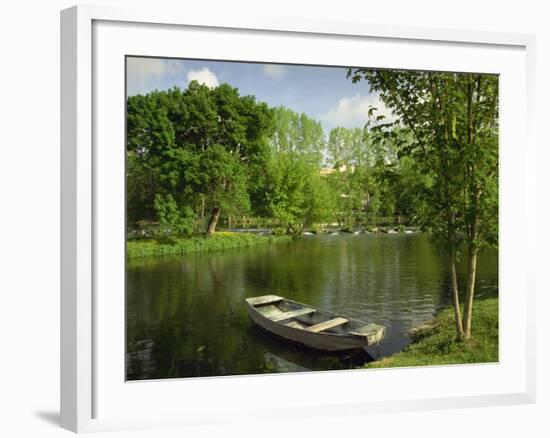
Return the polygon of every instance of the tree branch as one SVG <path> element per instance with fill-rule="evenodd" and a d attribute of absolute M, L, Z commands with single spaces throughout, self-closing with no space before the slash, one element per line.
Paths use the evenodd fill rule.
<path fill-rule="evenodd" d="M 405 109 L 398 91 L 396 89 L 396 93 L 398 98 L 396 102 L 399 108 L 399 110 L 403 115 L 407 124 L 412 131 L 427 159 L 430 161 L 430 157 L 426 149 L 425 145 L 423 141 L 420 137 L 406 110 Z M 387 82 L 381 72 L 377 70 L 376 73 L 379 78 L 387 90 L 389 88 Z"/>

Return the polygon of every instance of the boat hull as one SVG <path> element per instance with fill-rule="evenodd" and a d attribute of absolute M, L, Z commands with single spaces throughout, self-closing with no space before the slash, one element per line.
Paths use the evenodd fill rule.
<path fill-rule="evenodd" d="M 368 345 L 368 340 L 362 336 L 334 334 L 330 333 L 316 333 L 288 326 L 271 320 L 260 313 L 249 303 L 247 303 L 248 314 L 255 323 L 267 332 L 291 342 L 300 344 L 310 348 L 322 351 L 333 352 L 351 350 L 363 347 Z"/>

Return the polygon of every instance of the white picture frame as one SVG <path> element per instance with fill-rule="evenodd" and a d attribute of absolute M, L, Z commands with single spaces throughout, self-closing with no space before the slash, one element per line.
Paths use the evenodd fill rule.
<path fill-rule="evenodd" d="M 140 11 L 105 7 L 80 6 L 61 11 L 61 427 L 77 432 L 198 424 L 256 417 L 266 420 L 281 413 L 297 418 L 332 415 L 360 415 L 364 413 L 528 403 L 535 400 L 535 327 L 534 288 L 528 279 L 532 266 L 517 260 L 512 273 L 510 251 L 528 250 L 534 243 L 533 232 L 524 231 L 519 239 L 512 231 L 520 223 L 525 230 L 533 230 L 534 217 L 526 212 L 535 210 L 534 119 L 534 36 L 528 35 L 368 25 L 360 23 L 316 22 L 292 19 L 227 19 L 213 15 L 201 16 L 152 8 Z M 110 229 L 103 212 L 120 203 L 120 157 L 124 147 L 99 150 L 108 138 L 117 144 L 124 129 L 124 101 L 117 101 L 123 82 L 120 54 L 170 56 L 178 49 L 158 45 L 167 34 L 178 37 L 180 30 L 182 39 L 194 32 L 213 40 L 221 37 L 248 42 L 249 49 L 223 56 L 227 59 L 273 62 L 296 62 L 301 58 L 298 51 L 281 56 L 278 50 L 291 38 L 294 45 L 310 44 L 306 63 L 321 63 L 329 57 L 347 66 L 345 48 L 369 43 L 377 54 L 377 43 L 394 51 L 393 65 L 380 54 L 373 67 L 412 68 L 428 67 L 464 71 L 482 71 L 503 75 L 501 138 L 505 154 L 501 167 L 501 280 L 504 292 L 500 318 L 501 363 L 494 365 L 457 366 L 392 370 L 374 370 L 194 379 L 126 383 L 120 372 L 123 347 L 120 341 L 121 300 L 120 253 L 123 257 L 122 227 Z M 371 395 L 356 393 L 327 402 L 313 391 L 321 384 L 332 394 L 334 389 L 368 385 Z M 140 399 L 158 400 L 161 394 L 169 401 L 185 386 L 186 397 L 194 396 L 193 406 L 177 406 L 170 410 L 162 402 L 140 406 Z M 286 405 L 282 396 L 285 389 L 298 382 L 314 396 L 300 404 Z M 184 57 L 220 57 L 220 43 L 211 45 L 197 37 L 198 44 Z M 269 387 L 274 393 L 272 405 L 251 402 L 248 396 Z M 512 185 L 506 163 L 517 163 L 521 162 Z M 233 406 L 228 406 L 226 395 L 238 388 L 240 393 Z M 436 386 L 450 377 L 460 383 L 455 388 Z M 480 385 L 476 392 L 461 382 L 473 378 Z M 433 379 L 433 388 L 424 391 L 414 385 Z M 509 197 L 521 200 L 528 208 L 513 208 Z M 398 388 L 381 393 L 388 381 L 396 382 Z M 507 326 L 516 311 L 514 332 Z M 219 403 L 211 403 L 210 395 L 218 393 Z M 120 208 L 116 208 L 114 223 L 120 222 Z M 107 328 L 115 334 L 108 340 L 104 334 Z M 435 57 L 430 63 L 417 54 Z M 448 50 L 458 52 L 452 59 L 446 55 Z M 113 297 L 103 293 L 110 284 Z M 107 242 L 121 242 L 109 250 Z M 521 142 L 521 149 L 510 146 Z M 505 292 L 514 289 L 517 295 Z"/>

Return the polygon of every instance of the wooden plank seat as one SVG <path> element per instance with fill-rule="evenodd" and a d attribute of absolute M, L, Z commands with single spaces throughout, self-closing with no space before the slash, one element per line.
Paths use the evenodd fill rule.
<path fill-rule="evenodd" d="M 283 297 L 278 296 L 274 295 L 265 295 L 259 297 L 247 298 L 246 300 L 249 304 L 253 306 L 257 306 L 277 303 L 283 300 Z"/>
<path fill-rule="evenodd" d="M 279 314 L 278 315 L 268 316 L 272 321 L 276 322 L 280 322 L 289 319 L 310 314 L 315 312 L 316 310 L 315 309 L 307 308 L 302 308 L 290 311 Z"/>
<path fill-rule="evenodd" d="M 319 323 L 308 327 L 304 330 L 311 332 L 315 332 L 315 333 L 330 329 L 344 324 L 348 322 L 348 319 L 341 317 L 336 317 L 336 318 Z"/>

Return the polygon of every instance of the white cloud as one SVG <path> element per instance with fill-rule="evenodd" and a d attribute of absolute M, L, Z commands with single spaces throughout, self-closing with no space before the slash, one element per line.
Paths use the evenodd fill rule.
<path fill-rule="evenodd" d="M 282 65 L 274 64 L 267 64 L 263 65 L 263 70 L 264 74 L 273 79 L 278 80 L 282 78 L 286 73 L 287 71 L 287 67 Z"/>
<path fill-rule="evenodd" d="M 184 62 L 180 60 L 151 58 L 129 57 L 127 60 L 127 87 L 128 95 L 132 95 L 146 93 L 162 86 L 161 82 L 164 77 L 171 76 L 183 75 L 185 69 Z"/>
<path fill-rule="evenodd" d="M 210 88 L 214 88 L 218 86 L 219 82 L 215 74 L 207 68 L 203 68 L 199 70 L 192 70 L 187 73 L 187 78 L 189 82 L 194 80 L 200 83 L 205 85 Z"/>
<path fill-rule="evenodd" d="M 380 122 L 384 123 L 396 120 L 392 113 L 384 104 L 377 95 L 371 95 L 363 96 L 358 94 L 352 97 L 345 97 L 340 99 L 336 105 L 323 114 L 319 115 L 319 118 L 333 127 L 340 126 L 349 128 L 356 127 L 361 127 L 365 125 L 369 118 L 368 114 L 371 107 L 378 108 L 374 111 L 373 116 L 383 115 L 387 117 Z"/>

